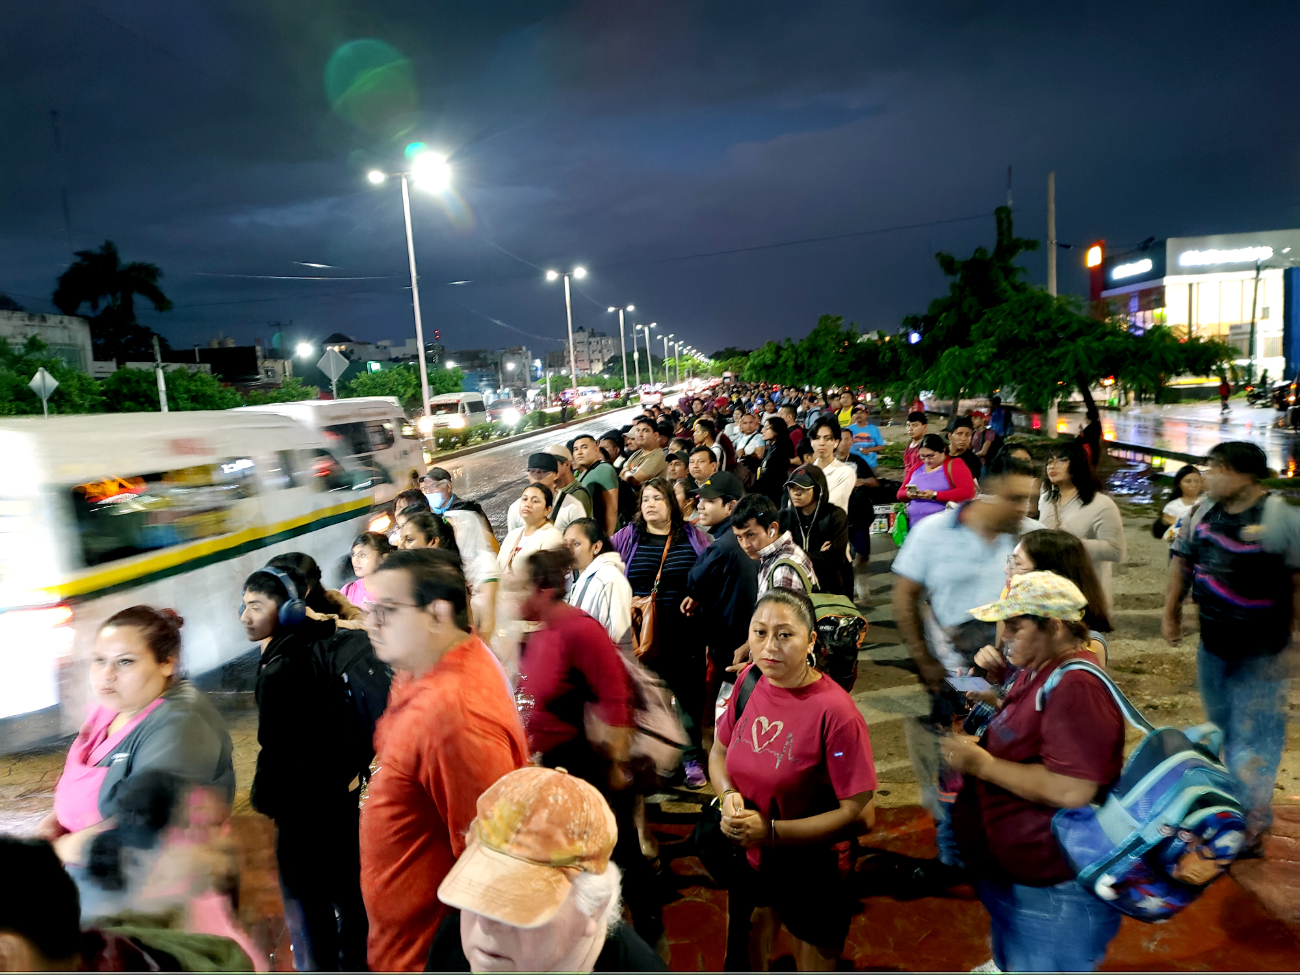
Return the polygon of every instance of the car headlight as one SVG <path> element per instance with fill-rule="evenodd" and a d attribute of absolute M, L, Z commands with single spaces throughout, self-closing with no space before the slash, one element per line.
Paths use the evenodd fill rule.
<path fill-rule="evenodd" d="M 519 423 L 521 419 L 519 411 L 513 408 L 508 408 L 502 412 L 501 418 L 503 423 L 508 426 L 513 426 Z"/>
<path fill-rule="evenodd" d="M 453 429 L 460 429 L 465 427 L 466 422 L 462 416 L 453 416 L 449 422 L 449 427 Z"/>
<path fill-rule="evenodd" d="M 428 414 L 419 418 L 416 425 L 421 434 L 427 436 L 431 434 L 434 428 L 434 418 Z"/>

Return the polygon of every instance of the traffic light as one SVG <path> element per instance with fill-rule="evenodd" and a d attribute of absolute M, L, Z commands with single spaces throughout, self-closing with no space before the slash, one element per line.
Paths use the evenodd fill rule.
<path fill-rule="evenodd" d="M 436 343 L 440 340 L 440 330 L 435 328 L 434 333 L 434 337 Z"/>

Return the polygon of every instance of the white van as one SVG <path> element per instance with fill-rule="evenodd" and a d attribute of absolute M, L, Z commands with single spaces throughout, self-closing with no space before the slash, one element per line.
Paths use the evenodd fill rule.
<path fill-rule="evenodd" d="M 395 397 L 359 397 L 334 400 L 308 400 L 239 408 L 245 411 L 279 414 L 297 420 L 322 437 L 338 453 L 356 460 L 359 465 L 382 470 L 393 486 L 381 486 L 379 501 L 387 501 L 400 490 L 413 487 L 426 469 L 422 447 L 418 440 L 408 437 L 403 430 L 404 426 L 413 434 L 400 403 Z"/>
<path fill-rule="evenodd" d="M 489 422 L 485 400 L 480 392 L 457 392 L 430 396 L 430 414 L 434 428 L 462 429 Z"/>
<path fill-rule="evenodd" d="M 53 736 L 75 733 L 89 712 L 88 661 L 98 627 L 113 614 L 136 603 L 173 608 L 184 618 L 182 669 L 190 677 L 208 673 L 252 650 L 237 619 L 243 581 L 275 555 L 296 550 L 310 555 L 320 564 L 326 586 L 338 587 L 353 538 L 366 528 L 374 497 L 373 476 L 332 451 L 324 440 L 291 418 L 263 412 L 232 410 L 12 419 L 0 420 L 0 454 L 9 473 L 0 486 L 0 693 L 0 752 L 10 752 Z"/>

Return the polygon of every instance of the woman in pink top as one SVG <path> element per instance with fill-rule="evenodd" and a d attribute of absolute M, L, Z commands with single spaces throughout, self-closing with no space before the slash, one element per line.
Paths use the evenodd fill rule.
<path fill-rule="evenodd" d="M 94 835 L 111 827 L 120 796 L 132 777 L 154 771 L 169 772 L 190 783 L 213 787 L 230 802 L 235 786 L 231 740 L 222 719 L 204 695 L 178 675 L 182 619 L 173 611 L 135 605 L 114 615 L 98 631 L 90 661 L 90 680 L 97 702 L 72 745 L 54 794 L 54 810 L 41 827 L 65 864 L 84 864 L 87 844 Z"/>
<path fill-rule="evenodd" d="M 935 434 L 927 434 L 921 439 L 918 453 L 922 463 L 914 471 L 904 487 L 899 490 L 897 497 L 899 501 L 909 501 L 907 514 L 909 530 L 924 518 L 943 510 L 948 502 L 962 502 L 971 500 L 975 495 L 975 485 L 968 466 L 964 463 L 952 463 L 942 438 Z"/>
<path fill-rule="evenodd" d="M 357 578 L 343 587 L 341 593 L 348 601 L 362 610 L 366 610 L 372 599 L 365 585 L 365 579 L 377 569 L 385 556 L 395 549 L 386 536 L 376 532 L 366 532 L 357 536 L 353 543 L 351 551 L 351 563 L 353 571 Z"/>

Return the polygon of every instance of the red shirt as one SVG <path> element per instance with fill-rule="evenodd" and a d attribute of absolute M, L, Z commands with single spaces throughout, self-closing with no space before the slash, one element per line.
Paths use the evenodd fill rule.
<path fill-rule="evenodd" d="M 1051 673 L 1068 657 L 1036 672 L 1022 671 L 1015 679 L 1002 709 L 989 725 L 984 747 L 995 757 L 1020 763 L 1041 764 L 1051 772 L 1107 785 L 1117 780 L 1123 765 L 1124 719 L 1107 689 L 1093 676 L 1077 671 L 1065 674 L 1049 696 L 1042 712 L 1036 709 L 1037 693 Z M 1050 886 L 1074 877 L 1052 833 L 1050 824 L 1057 807 L 1031 802 L 997 786 L 966 776 L 954 809 L 954 830 L 967 865 L 978 875 L 1033 886 Z M 1097 663 L 1095 656 L 1086 650 L 1076 656 Z"/>
<path fill-rule="evenodd" d="M 478 796 L 503 775 L 527 764 L 528 749 L 506 676 L 498 661 L 477 637 L 470 637 L 446 653 L 433 669 L 417 679 L 401 674 L 393 683 L 388 706 L 375 731 L 376 766 L 361 813 L 360 834 L 362 892 L 369 918 L 368 960 L 371 971 L 423 971 L 436 929 L 450 909 L 437 900 L 437 888 L 465 847 L 465 835 L 475 815 Z"/>
<path fill-rule="evenodd" d="M 904 473 L 903 484 L 906 485 L 915 469 L 921 465 L 922 461 L 919 455 L 919 442 L 914 443 L 909 441 L 904 452 Z"/>
<path fill-rule="evenodd" d="M 769 817 L 784 820 L 803 818 L 838 809 L 839 801 L 876 788 L 877 782 L 867 723 L 847 692 L 823 674 L 817 681 L 797 689 L 779 688 L 763 677 L 758 680 L 737 726 L 734 692 L 716 728 L 716 738 L 727 748 L 726 767 L 733 784 L 750 807 Z M 750 862 L 757 866 L 761 860 L 758 846 L 749 851 Z M 740 688 L 744 672 L 736 678 Z"/>
<path fill-rule="evenodd" d="M 594 701 L 595 714 L 608 726 L 625 728 L 633 726 L 631 680 L 626 666 L 604 627 L 587 613 L 561 601 L 554 606 L 552 618 L 528 639 L 520 664 L 520 691 L 533 702 L 525 717 L 530 750 L 544 754 L 582 734 L 585 705 Z"/>

